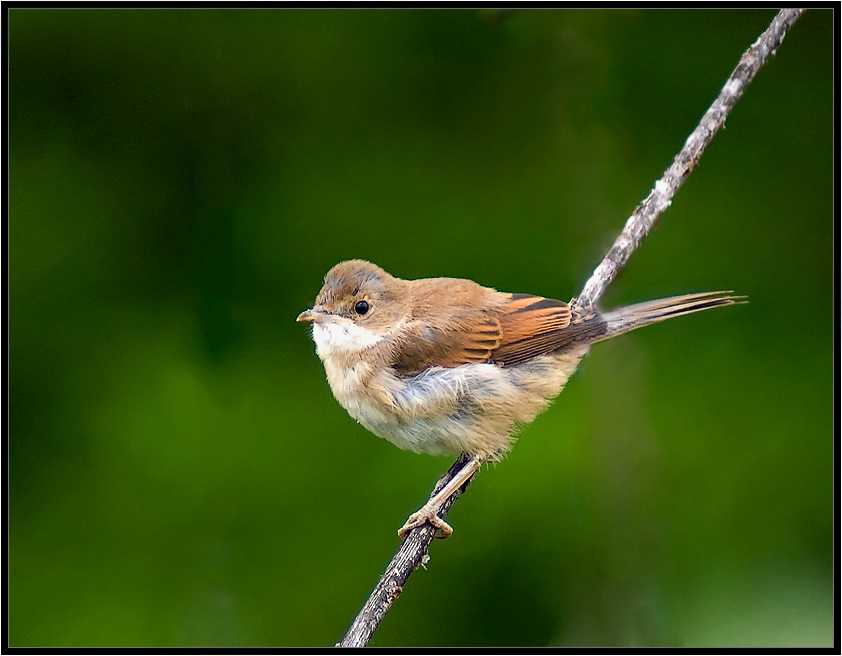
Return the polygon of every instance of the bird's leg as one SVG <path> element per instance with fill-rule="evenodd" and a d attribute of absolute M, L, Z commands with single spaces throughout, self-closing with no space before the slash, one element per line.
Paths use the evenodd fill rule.
<path fill-rule="evenodd" d="M 443 503 L 455 492 L 479 469 L 483 462 L 481 457 L 474 456 L 467 462 L 463 466 L 454 477 L 421 508 L 416 512 L 412 514 L 398 532 L 400 538 L 404 539 L 410 531 L 426 523 L 430 524 L 442 533 L 436 537 L 443 539 L 448 537 L 452 534 L 453 530 L 448 523 L 437 515 Z"/>

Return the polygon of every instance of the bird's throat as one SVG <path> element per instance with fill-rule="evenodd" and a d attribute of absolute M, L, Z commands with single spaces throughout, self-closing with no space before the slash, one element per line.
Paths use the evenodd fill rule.
<path fill-rule="evenodd" d="M 334 356 L 345 357 L 365 351 L 382 341 L 384 337 L 350 321 L 327 321 L 314 324 L 313 329 L 313 337 L 318 355 L 323 362 Z"/>

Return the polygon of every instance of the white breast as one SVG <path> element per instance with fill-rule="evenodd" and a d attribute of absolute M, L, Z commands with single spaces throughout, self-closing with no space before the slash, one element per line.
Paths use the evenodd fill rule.
<path fill-rule="evenodd" d="M 363 352 L 386 339 L 349 321 L 314 324 L 313 336 L 333 394 L 350 415 L 372 432 L 404 449 L 435 454 L 466 452 L 484 457 L 497 458 L 508 450 L 517 428 L 532 421 L 559 392 L 587 350 L 587 345 L 573 345 L 566 352 L 536 357 L 522 364 L 504 368 L 488 363 L 473 363 L 451 368 L 433 367 L 420 374 L 407 377 L 400 376 L 390 367 L 377 367 Z"/>

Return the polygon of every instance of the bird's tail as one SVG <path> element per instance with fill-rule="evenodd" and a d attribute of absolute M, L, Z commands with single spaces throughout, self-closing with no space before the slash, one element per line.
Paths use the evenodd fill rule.
<path fill-rule="evenodd" d="M 634 329 L 671 318 L 704 310 L 740 303 L 746 303 L 745 296 L 733 296 L 731 291 L 717 291 L 671 297 L 637 304 L 600 314 L 602 318 L 606 323 L 606 332 L 593 341 L 601 341 L 630 331 Z"/>

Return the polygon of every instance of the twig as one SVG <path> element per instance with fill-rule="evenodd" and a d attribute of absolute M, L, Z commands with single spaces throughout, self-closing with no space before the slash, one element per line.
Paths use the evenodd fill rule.
<path fill-rule="evenodd" d="M 686 141 L 684 146 L 646 199 L 637 207 L 607 254 L 586 283 L 578 299 L 579 304 L 588 308 L 593 307 L 631 255 L 671 203 L 671 199 L 693 170 L 706 147 L 723 124 L 728 114 L 757 72 L 776 51 L 789 29 L 805 10 L 801 9 L 783 9 L 776 15 L 769 27 L 743 55 L 719 95 Z M 428 560 L 427 551 L 437 530 L 426 524 L 411 531 L 392 560 L 338 647 L 364 647 L 401 592 L 410 575 Z M 431 498 L 450 481 L 469 459 L 463 454 L 438 481 Z M 456 499 L 471 481 L 472 477 L 445 502 L 439 514 L 444 518 Z"/>
<path fill-rule="evenodd" d="M 401 592 L 406 581 L 415 569 L 425 565 L 427 551 L 435 535 L 437 529 L 427 523 L 411 531 L 385 570 L 378 583 L 341 642 L 336 646 L 343 647 L 359 647 L 366 646 L 372 635 Z M 470 458 L 462 454 L 445 474 L 439 478 L 431 497 L 445 486 Z M 439 514 L 444 518 L 454 502 L 470 483 L 470 479 L 445 501 Z"/>
<path fill-rule="evenodd" d="M 788 30 L 806 9 L 784 9 L 777 14 L 770 26 L 744 54 L 718 96 L 689 137 L 671 165 L 657 182 L 647 198 L 637 207 L 611 248 L 585 285 L 577 301 L 582 307 L 592 308 L 631 255 L 671 203 L 672 198 L 697 164 L 704 150 L 725 121 L 728 114 L 757 72 L 776 51 Z"/>

